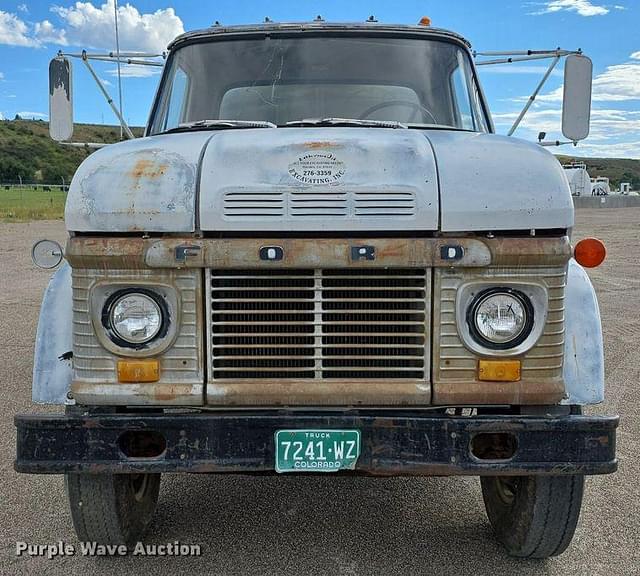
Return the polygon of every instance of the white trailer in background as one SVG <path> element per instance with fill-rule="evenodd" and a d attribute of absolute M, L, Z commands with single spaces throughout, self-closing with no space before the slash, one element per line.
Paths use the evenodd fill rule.
<path fill-rule="evenodd" d="M 592 192 L 591 179 L 586 167 L 586 164 L 582 162 L 575 162 L 568 164 L 564 164 L 563 167 L 568 180 L 572 196 L 591 196 Z"/>
<path fill-rule="evenodd" d="M 600 176 L 601 177 L 591 178 L 591 196 L 607 196 L 611 194 L 610 183 L 609 178 Z"/>

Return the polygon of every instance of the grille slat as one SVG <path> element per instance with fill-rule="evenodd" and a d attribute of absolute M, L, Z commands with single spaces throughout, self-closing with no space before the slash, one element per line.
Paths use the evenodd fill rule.
<path fill-rule="evenodd" d="M 211 310 L 211 366 L 213 379 L 373 379 L 426 380 L 428 372 L 428 299 L 430 295 L 430 279 L 426 269 L 404 268 L 398 269 L 210 270 Z"/>

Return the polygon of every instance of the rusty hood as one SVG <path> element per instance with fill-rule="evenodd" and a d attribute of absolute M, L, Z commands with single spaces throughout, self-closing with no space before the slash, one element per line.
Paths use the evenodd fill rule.
<path fill-rule="evenodd" d="M 65 211 L 66 226 L 69 231 L 88 232 L 191 232 L 195 230 L 196 221 L 195 214 L 198 166 L 201 153 L 212 133 L 200 132 L 157 136 L 132 140 L 105 147 L 93 153 L 81 164 L 70 185 Z"/>
<path fill-rule="evenodd" d="M 159 135 L 109 146 L 91 155 L 78 170 L 71 184 L 65 214 L 69 231 L 96 232 L 192 232 L 199 228 L 205 231 L 297 232 L 442 231 L 451 232 L 567 228 L 573 225 L 573 209 L 567 180 L 557 160 L 543 148 L 521 140 L 494 135 L 444 130 L 414 130 L 386 128 L 327 128 L 240 129 Z"/>

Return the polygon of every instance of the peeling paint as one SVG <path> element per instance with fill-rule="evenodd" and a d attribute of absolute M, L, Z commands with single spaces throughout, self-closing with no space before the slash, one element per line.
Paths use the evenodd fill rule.
<path fill-rule="evenodd" d="M 76 232 L 107 232 L 111 233 L 140 231 L 147 232 L 191 232 L 195 230 L 195 199 L 200 151 L 210 137 L 210 133 L 193 133 L 149 137 L 115 144 L 98 150 L 82 163 L 71 183 L 65 211 L 66 229 Z"/>

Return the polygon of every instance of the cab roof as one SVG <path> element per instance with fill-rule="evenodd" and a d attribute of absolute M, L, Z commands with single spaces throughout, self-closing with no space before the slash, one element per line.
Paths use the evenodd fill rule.
<path fill-rule="evenodd" d="M 224 36 L 258 36 L 266 34 L 314 32 L 312 33 L 372 33 L 395 36 L 414 36 L 438 37 L 458 42 L 470 49 L 471 45 L 469 41 L 457 33 L 447 30 L 423 25 L 385 24 L 372 21 L 339 23 L 327 22 L 320 19 L 308 22 L 287 23 L 267 22 L 257 24 L 224 26 L 217 23 L 208 28 L 187 32 L 179 36 L 169 44 L 168 49 L 173 50 L 185 44 L 203 41 Z"/>

